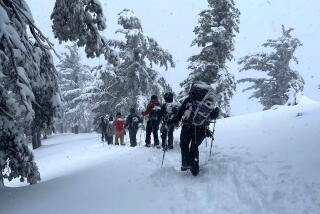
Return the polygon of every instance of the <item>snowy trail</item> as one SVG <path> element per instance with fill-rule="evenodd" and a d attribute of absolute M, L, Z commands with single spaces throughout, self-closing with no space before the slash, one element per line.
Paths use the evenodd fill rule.
<path fill-rule="evenodd" d="M 102 147 L 97 141 L 97 134 L 71 135 L 54 136 L 45 142 L 46 146 L 35 153 L 44 180 L 38 185 L 0 190 L 0 213 L 12 214 L 39 213 L 70 213 L 85 214 L 92 213 L 96 214 L 109 213 L 133 213 L 208 214 L 214 213 L 223 214 L 235 213 L 244 214 L 301 214 L 315 214 L 320 213 L 320 173 L 318 169 L 320 162 L 319 152 L 320 148 L 318 140 L 320 136 L 320 103 L 304 107 L 299 107 L 265 112 L 222 120 L 217 125 L 217 136 L 212 157 L 208 160 L 208 147 L 203 143 L 200 153 L 201 171 L 198 177 L 194 177 L 188 172 L 184 173 L 179 171 L 180 161 L 180 154 L 177 144 L 173 151 L 169 151 L 166 156 L 164 167 L 160 169 L 162 154 L 161 150 L 141 147 L 135 148 L 111 146 Z M 302 112 L 304 116 L 296 117 L 297 112 Z"/>

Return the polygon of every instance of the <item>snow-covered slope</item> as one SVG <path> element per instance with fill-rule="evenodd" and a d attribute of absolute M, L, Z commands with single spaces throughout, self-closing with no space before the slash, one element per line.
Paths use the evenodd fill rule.
<path fill-rule="evenodd" d="M 283 107 L 273 110 L 237 117 L 219 120 L 217 124 L 216 137 L 212 158 L 208 157 L 210 139 L 206 148 L 206 141 L 201 147 L 201 171 L 198 177 L 194 177 L 189 173 L 179 172 L 180 158 L 178 145 L 166 154 L 164 167 L 160 170 L 162 152 L 153 148 L 136 147 L 138 148 L 109 146 L 98 143 L 98 134 L 64 135 L 56 135 L 47 140 L 44 147 L 36 151 L 35 155 L 41 171 L 43 180 L 39 185 L 0 189 L 0 213 L 12 214 L 41 213 L 75 213 L 79 214 L 122 213 L 175 213 L 179 214 L 190 213 L 203 213 L 232 214 L 236 213 L 253 214 L 261 213 L 294 214 L 315 214 L 320 213 L 320 173 L 319 169 L 320 161 L 320 103 L 290 107 Z"/>

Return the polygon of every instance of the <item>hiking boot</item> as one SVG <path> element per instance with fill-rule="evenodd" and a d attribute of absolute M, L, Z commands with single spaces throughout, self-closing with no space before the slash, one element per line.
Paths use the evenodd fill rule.
<path fill-rule="evenodd" d="M 162 147 L 158 144 L 153 145 L 158 149 L 160 149 Z"/>
<path fill-rule="evenodd" d="M 181 167 L 181 171 L 186 171 L 192 168 L 190 167 L 192 166 L 186 165 L 182 165 Z"/>
<path fill-rule="evenodd" d="M 173 145 L 169 145 L 168 148 L 168 149 L 172 150 L 174 148 Z"/>
<path fill-rule="evenodd" d="M 168 149 L 168 147 L 166 146 L 162 146 L 163 151 L 167 151 Z"/>
<path fill-rule="evenodd" d="M 145 144 L 145 147 L 150 147 L 152 145 L 148 144 Z"/>
<path fill-rule="evenodd" d="M 192 162 L 191 168 L 191 172 L 193 176 L 197 176 L 199 173 L 199 161 L 196 157 Z"/>

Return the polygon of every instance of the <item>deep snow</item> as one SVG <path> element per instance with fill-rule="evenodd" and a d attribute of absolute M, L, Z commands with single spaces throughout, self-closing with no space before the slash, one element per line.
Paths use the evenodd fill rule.
<path fill-rule="evenodd" d="M 180 160 L 179 149 L 177 143 L 174 150 L 167 153 L 163 169 L 160 168 L 162 155 L 161 149 L 139 147 L 135 148 L 103 145 L 98 141 L 98 134 L 54 135 L 44 142 L 44 146 L 34 153 L 41 172 L 42 181 L 39 185 L 0 189 L 0 214 L 75 213 L 79 214 L 122 213 L 173 213 L 182 214 L 186 213 L 249 214 L 265 213 L 290 214 L 320 214 L 320 140 L 320 103 L 310 103 L 293 107 L 279 107 L 273 110 L 220 120 L 217 124 L 216 137 L 212 158 L 208 158 L 210 139 L 206 148 L 206 141 L 201 145 L 201 171 L 198 177 L 194 177 L 188 172 L 179 172 Z M 22 185 L 14 181 L 10 186 Z M 180 132 L 176 131 L 176 144 Z"/>

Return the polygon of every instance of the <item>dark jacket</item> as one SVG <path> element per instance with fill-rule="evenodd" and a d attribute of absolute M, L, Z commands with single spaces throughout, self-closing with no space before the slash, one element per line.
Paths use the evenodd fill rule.
<path fill-rule="evenodd" d="M 101 119 L 100 122 L 99 126 L 102 133 L 106 133 L 106 124 L 104 119 Z"/>
<path fill-rule="evenodd" d="M 139 123 L 143 122 L 142 121 L 140 117 L 135 113 L 132 113 L 131 115 L 130 113 L 126 119 L 126 123 L 125 127 L 129 129 L 138 129 L 139 125 Z"/>

